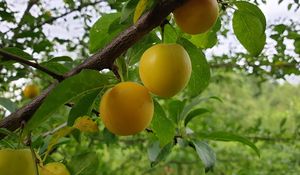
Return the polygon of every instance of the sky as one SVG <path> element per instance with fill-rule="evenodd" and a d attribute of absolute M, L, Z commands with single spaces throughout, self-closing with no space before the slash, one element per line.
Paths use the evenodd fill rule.
<path fill-rule="evenodd" d="M 55 21 L 55 25 L 45 25 L 43 29 L 46 34 L 51 38 L 58 37 L 64 39 L 72 39 L 76 36 L 81 36 L 84 32 L 82 26 L 82 21 L 73 19 L 75 14 L 71 14 L 66 17 L 66 21 L 62 20 Z M 287 7 L 289 3 L 295 0 L 285 0 L 278 6 L 278 0 L 267 0 L 267 3 L 259 6 L 265 15 L 267 20 L 267 24 L 273 24 L 277 22 L 283 21 L 285 19 L 291 19 L 300 21 L 300 9 L 297 13 L 293 10 L 288 11 Z M 238 49 L 245 50 L 238 42 L 236 38 L 232 34 L 232 36 L 222 42 L 219 46 L 212 49 L 207 50 L 207 55 L 215 54 L 220 55 L 228 53 L 230 46 L 234 45 Z M 24 11 L 26 7 L 27 0 L 8 0 L 11 9 L 15 11 Z M 47 3 L 44 6 L 45 9 L 51 9 L 54 7 L 58 7 L 62 9 L 64 4 L 63 0 L 52 0 L 50 1 L 42 1 Z M 76 53 L 69 53 L 65 51 L 62 47 L 57 47 L 55 52 L 55 56 L 68 55 L 75 58 Z M 300 84 L 300 76 L 290 76 L 286 78 L 290 83 L 295 84 Z M 89 15 L 93 16 L 91 24 L 95 22 L 99 18 L 99 14 L 94 11 Z M 33 7 L 31 11 L 32 15 L 36 16 L 39 12 L 38 8 Z M 101 3 L 98 7 L 103 11 L 109 10 L 105 5 L 105 3 Z M 0 31 L 4 32 L 8 29 L 3 26 L 5 25 L 0 25 Z M 293 48 L 293 43 L 287 42 L 287 48 Z M 17 14 L 18 18 L 22 17 L 22 13 Z M 71 28 L 67 28 L 70 23 Z"/>

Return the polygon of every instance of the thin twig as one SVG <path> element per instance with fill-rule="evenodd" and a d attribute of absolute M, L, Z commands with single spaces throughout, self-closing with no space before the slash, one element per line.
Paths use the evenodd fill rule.
<path fill-rule="evenodd" d="M 49 135 L 52 135 L 59 130 L 65 127 L 66 125 L 67 127 L 67 122 L 66 122 L 62 124 L 50 131 L 46 132 L 42 134 L 42 137 L 45 137 Z"/>
<path fill-rule="evenodd" d="M 63 76 L 56 73 L 38 64 L 27 60 L 19 56 L 6 51 L 2 49 L 0 49 L 0 55 L 4 56 L 7 59 L 13 60 L 24 65 L 28 65 L 33 67 L 39 70 L 44 72 L 49 75 L 58 80 L 61 81 L 63 80 Z"/>

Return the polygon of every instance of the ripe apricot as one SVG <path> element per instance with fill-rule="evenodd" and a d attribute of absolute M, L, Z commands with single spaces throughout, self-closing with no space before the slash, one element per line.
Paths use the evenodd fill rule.
<path fill-rule="evenodd" d="M 153 115 L 154 108 L 152 99 L 150 94 L 148 90 L 143 86 L 137 83 L 131 82 L 121 82 L 112 88 L 106 91 L 101 100 L 100 105 L 100 112 L 101 118 L 104 124 L 108 130 L 117 135 L 125 136 L 135 134 L 145 129 L 150 123 L 152 119 Z"/>
<path fill-rule="evenodd" d="M 215 23 L 218 17 L 219 11 L 217 0 L 186 0 L 188 1 L 178 8 L 173 12 L 175 20 L 176 23 L 183 32 L 190 34 L 196 34 L 203 33 L 209 30 Z"/>
<path fill-rule="evenodd" d="M 192 68 L 190 58 L 186 51 L 181 45 L 177 44 L 158 44 L 151 47 L 144 52 L 141 58 L 139 65 L 139 74 L 142 81 L 145 86 L 153 93 L 159 96 L 164 97 L 172 97 L 184 88 L 187 84 L 190 78 Z"/>
<path fill-rule="evenodd" d="M 39 95 L 40 91 L 39 87 L 38 86 L 34 84 L 29 84 L 31 85 L 27 85 L 24 90 L 23 93 L 26 98 L 33 98 Z"/>

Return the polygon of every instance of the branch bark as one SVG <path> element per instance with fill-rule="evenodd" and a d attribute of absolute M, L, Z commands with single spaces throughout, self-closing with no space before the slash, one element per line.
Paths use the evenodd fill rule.
<path fill-rule="evenodd" d="M 48 69 L 36 63 L 29 61 L 18 56 L 8 52 L 2 49 L 0 49 L 0 55 L 5 56 L 5 58 L 16 61 L 19 63 L 20 63 L 24 65 L 28 65 L 33 67 L 37 69 L 46 73 L 56 79 L 60 81 L 63 80 L 63 76 L 51 71 Z"/>
<path fill-rule="evenodd" d="M 73 76 L 79 72 L 84 69 L 90 69 L 101 70 L 106 68 L 111 69 L 115 60 L 123 53 L 146 34 L 156 27 L 160 25 L 163 20 L 176 8 L 183 4 L 186 0 L 160 0 L 157 4 L 153 9 L 145 13 L 138 21 L 138 22 L 127 29 L 120 34 L 109 44 L 99 52 L 93 55 L 87 59 L 80 65 L 64 75 L 63 76 L 64 79 Z M 17 110 L 17 111 L 0 121 L 0 128 L 6 128 L 12 131 L 20 127 L 22 121 L 28 121 L 44 100 L 47 96 L 56 86 L 59 82 L 55 82 L 46 89 L 42 94 L 37 97 L 30 103 Z"/>

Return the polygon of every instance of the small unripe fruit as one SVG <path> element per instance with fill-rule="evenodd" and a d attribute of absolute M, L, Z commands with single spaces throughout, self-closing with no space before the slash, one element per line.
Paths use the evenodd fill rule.
<path fill-rule="evenodd" d="M 39 95 L 40 91 L 39 87 L 38 86 L 34 84 L 29 84 L 31 85 L 27 85 L 24 89 L 23 93 L 26 98 L 31 98 L 31 99 Z"/>
<path fill-rule="evenodd" d="M 64 164 L 59 162 L 52 162 L 47 164 L 41 168 L 41 175 L 70 175 L 69 171 L 68 170 Z"/>

